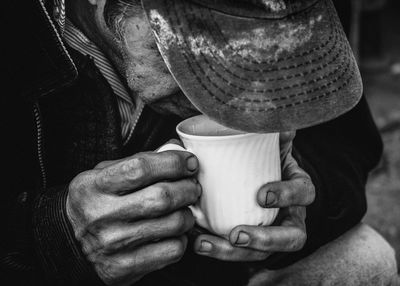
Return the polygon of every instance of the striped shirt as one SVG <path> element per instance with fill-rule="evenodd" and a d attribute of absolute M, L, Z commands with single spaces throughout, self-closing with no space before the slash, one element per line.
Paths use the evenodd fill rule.
<path fill-rule="evenodd" d="M 121 118 L 121 123 L 122 137 L 125 145 L 129 140 L 131 136 L 142 111 L 143 111 L 144 105 L 143 101 L 138 97 L 133 95 L 131 91 L 128 90 L 122 82 L 118 74 L 104 53 L 91 41 L 67 18 L 65 21 L 65 27 L 63 35 L 66 42 L 70 47 L 85 55 L 89 55 L 93 58 L 96 65 L 109 83 L 117 98 L 118 107 Z"/>

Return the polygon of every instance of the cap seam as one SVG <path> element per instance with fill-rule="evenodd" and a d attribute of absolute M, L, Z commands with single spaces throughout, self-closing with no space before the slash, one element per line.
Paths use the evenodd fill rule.
<path fill-rule="evenodd" d="M 253 108 L 237 106 L 228 103 L 217 96 L 211 91 L 209 89 L 189 64 L 189 67 L 196 78 L 198 82 L 211 96 L 213 98 L 219 102 L 232 108 L 237 110 L 244 111 L 264 112 L 297 106 L 303 104 L 317 100 L 326 97 L 335 92 L 340 91 L 343 87 L 347 86 L 350 81 L 352 77 L 351 74 L 347 77 L 343 84 L 339 86 L 335 89 L 329 91 L 322 94 L 321 95 L 306 99 L 297 101 L 290 104 L 283 105 L 279 105 L 274 107 L 264 108 L 256 108 L 258 109 Z M 335 82 L 330 82 L 328 85 L 324 85 L 307 92 L 303 93 L 304 95 L 313 93 L 324 88 L 327 88 Z M 246 102 L 255 102 L 252 100 L 246 100 Z M 184 57 L 186 58 L 186 54 Z"/>
<path fill-rule="evenodd" d="M 237 68 L 242 69 L 246 71 L 253 72 L 265 73 L 269 72 L 273 72 L 292 69 L 300 67 L 314 63 L 321 60 L 325 57 L 334 49 L 337 42 L 336 40 L 334 45 L 326 52 L 322 55 L 310 61 L 304 62 L 300 64 L 296 65 L 285 66 L 277 68 L 261 69 L 253 70 L 255 69 L 250 69 L 236 63 L 234 63 Z M 333 29 L 331 25 L 331 29 L 335 32 L 335 39 L 337 39 L 337 36 L 339 32 L 337 29 Z M 211 50 L 210 52 L 215 60 L 219 59 L 218 58 L 218 57 L 214 55 L 214 54 Z M 172 24 L 172 29 L 174 33 L 177 33 L 175 29 Z M 175 18 L 178 18 L 178 16 L 175 11 Z M 270 62 L 269 64 L 278 63 L 276 62 Z M 210 32 L 210 36 L 214 39 L 214 38 Z M 188 48 L 188 45 L 186 41 L 185 42 L 185 43 Z M 188 24 L 190 28 L 191 28 L 190 24 Z M 300 57 L 304 57 L 304 55 L 302 56 L 298 56 Z M 183 33 L 182 29 L 180 32 Z M 226 42 L 225 38 L 224 41 Z M 239 78 L 242 79 L 244 78 Z"/>
<path fill-rule="evenodd" d="M 232 94 L 228 93 L 220 87 L 215 84 L 204 71 L 202 67 L 196 62 L 193 64 L 197 65 L 200 71 L 215 88 L 219 90 L 227 96 L 234 97 Z M 263 101 L 259 100 L 249 100 L 252 102 L 270 102 L 292 98 L 300 95 L 304 95 L 306 93 L 300 93 L 296 94 L 293 94 L 286 97 L 281 97 L 269 99 Z M 264 93 L 267 91 L 272 91 L 270 92 L 278 91 L 286 89 L 294 88 L 303 86 L 308 84 L 304 82 L 299 85 L 288 86 L 284 88 L 281 88 L 273 90 L 266 90 L 259 91 Z M 324 76 L 327 77 L 334 74 L 338 71 L 343 68 L 343 60 L 340 66 L 335 69 L 336 70 Z M 210 64 L 206 59 L 207 58 L 203 56 L 206 62 L 211 69 L 219 76 L 222 76 L 214 70 Z M 308 83 L 317 82 L 325 78 L 321 77 L 320 76 L 320 80 L 314 79 L 308 82 Z M 341 77 L 342 79 L 343 74 L 338 77 L 330 83 L 338 81 Z M 339 49 L 335 56 L 337 60 L 339 54 L 342 49 Z M 349 63 L 344 69 L 344 73 L 346 73 L 349 67 Z M 326 55 L 320 56 L 319 60 L 323 59 L 328 53 L 324 54 Z M 319 68 L 324 68 L 328 66 L 328 64 L 324 64 Z M 246 91 L 255 92 L 254 90 L 245 89 Z M 235 88 L 234 83 L 229 85 Z M 292 67 L 295 68 L 302 66 L 300 65 Z M 334 50 L 334 45 L 330 50 L 330 51 Z M 245 102 L 250 102 L 244 98 L 243 98 Z M 187 59 L 188 63 L 186 63 L 190 66 L 189 62 L 191 62 Z M 311 63 L 309 61 L 307 65 Z M 305 65 L 307 64 L 302 64 Z M 227 71 L 229 70 L 224 70 Z"/>
<path fill-rule="evenodd" d="M 295 98 L 302 95 L 310 94 L 328 87 L 342 79 L 345 73 L 346 74 L 347 73 L 350 67 L 350 63 L 339 76 L 327 84 L 321 85 L 319 87 L 309 90 L 306 92 L 302 92 L 278 98 L 269 99 L 261 100 L 257 100 L 255 99 L 249 100 L 243 97 L 239 98 L 221 88 L 221 87 L 216 85 L 215 82 L 210 79 L 209 76 L 202 72 L 204 76 L 214 87 L 222 92 L 222 93 L 231 98 L 241 99 L 245 102 L 260 103 L 272 102 L 277 101 L 281 101 L 289 99 Z"/>

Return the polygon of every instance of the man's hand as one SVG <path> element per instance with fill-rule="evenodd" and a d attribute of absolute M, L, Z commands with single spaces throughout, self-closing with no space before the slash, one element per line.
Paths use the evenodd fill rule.
<path fill-rule="evenodd" d="M 201 194 L 201 188 L 197 181 L 191 177 L 198 171 L 198 162 L 192 153 L 176 151 L 169 151 L 160 153 L 140 153 L 126 159 L 101 163 L 94 169 L 78 175 L 70 184 L 67 202 L 67 212 L 74 229 L 76 237 L 81 244 L 83 251 L 96 270 L 101 279 L 108 285 L 130 285 L 149 273 L 162 268 L 179 260 L 185 252 L 187 241 L 185 233 L 194 226 L 194 218 L 191 211 L 186 207 L 196 202 Z"/>
<path fill-rule="evenodd" d="M 229 241 L 222 238 L 207 234 L 203 234 L 197 237 L 194 246 L 195 250 L 198 254 L 207 256 L 226 261 L 258 261 L 265 260 L 272 252 L 290 252 L 299 250 L 304 246 L 307 237 L 305 225 L 306 211 L 305 207 L 313 202 L 315 198 L 315 191 L 309 175 L 300 168 L 291 153 L 292 149 L 292 141 L 295 136 L 294 132 L 281 133 L 280 140 L 280 144 L 282 164 L 282 173 L 283 181 L 268 183 L 259 190 L 257 200 L 262 207 L 270 208 L 281 207 L 278 219 L 279 226 L 248 226 L 242 225 L 233 229 L 230 234 Z"/>

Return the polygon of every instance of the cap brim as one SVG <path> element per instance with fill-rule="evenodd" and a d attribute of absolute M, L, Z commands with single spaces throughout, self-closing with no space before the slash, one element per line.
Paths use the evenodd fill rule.
<path fill-rule="evenodd" d="M 334 8 L 330 0 L 321 0 L 305 10 L 281 19 L 265 19 L 234 16 L 210 9 L 186 0 L 141 0 L 155 35 L 158 47 L 170 71 L 182 90 L 196 108 L 211 118 L 224 125 L 249 132 L 268 132 L 299 129 L 327 121 L 337 117 L 354 107 L 362 95 L 362 84 L 360 74 L 352 52 Z"/>

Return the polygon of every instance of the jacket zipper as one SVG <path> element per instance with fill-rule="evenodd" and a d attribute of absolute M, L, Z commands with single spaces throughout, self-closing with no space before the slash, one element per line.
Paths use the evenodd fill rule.
<path fill-rule="evenodd" d="M 44 161 L 43 148 L 43 132 L 41 116 L 40 111 L 39 104 L 36 102 L 34 105 L 34 114 L 36 126 L 37 144 L 37 154 L 39 165 L 42 183 L 42 188 L 46 190 L 47 184 L 47 178 Z"/>
<path fill-rule="evenodd" d="M 62 54 L 68 59 L 68 62 L 71 66 L 68 68 L 72 68 L 74 72 L 74 78 L 68 80 L 67 84 L 71 83 L 77 76 L 78 75 L 77 68 L 66 48 L 61 37 L 62 37 L 63 29 L 65 27 L 60 27 L 60 34 L 58 31 L 50 15 L 45 6 L 45 0 L 39 0 L 38 2 L 42 11 L 43 11 L 45 17 L 47 21 L 47 23 L 49 27 L 54 33 L 52 33 L 52 37 L 55 41 L 57 44 L 57 48 L 62 50 Z M 64 80 L 68 78 L 67 74 L 66 76 L 65 74 L 64 79 Z"/>

